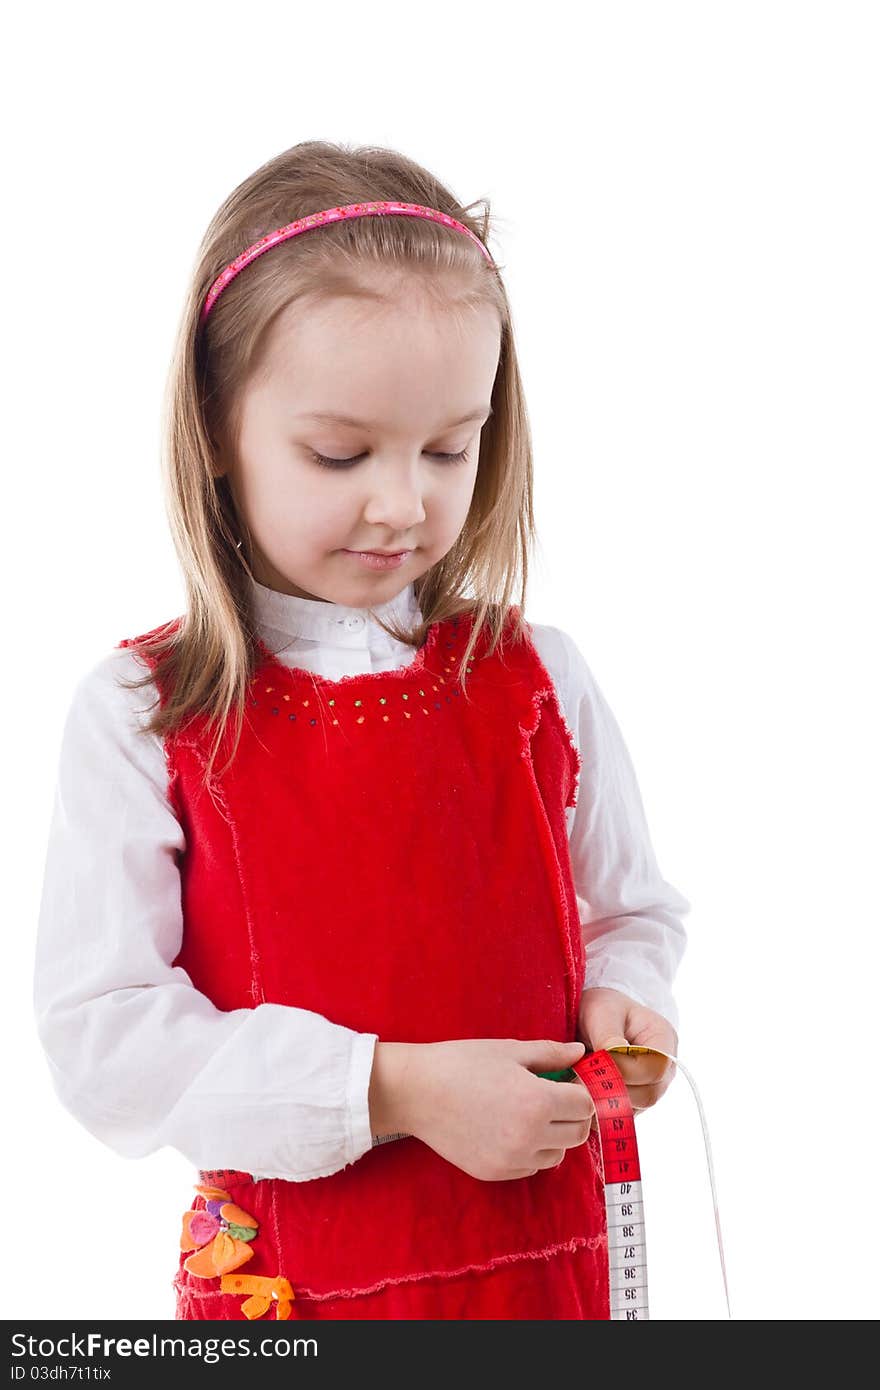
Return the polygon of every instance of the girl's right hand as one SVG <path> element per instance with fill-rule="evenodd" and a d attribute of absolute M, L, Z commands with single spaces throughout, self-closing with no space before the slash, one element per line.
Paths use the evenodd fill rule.
<path fill-rule="evenodd" d="M 561 1043 L 549 1040 L 469 1039 L 413 1045 L 406 1073 L 406 1094 L 399 1099 L 406 1130 L 473 1177 L 488 1181 L 518 1179 L 561 1164 L 568 1148 L 586 1142 L 596 1108 L 584 1082 L 559 1082 L 534 1073 L 564 1070 L 582 1059 L 586 1050 L 582 1042 Z"/>

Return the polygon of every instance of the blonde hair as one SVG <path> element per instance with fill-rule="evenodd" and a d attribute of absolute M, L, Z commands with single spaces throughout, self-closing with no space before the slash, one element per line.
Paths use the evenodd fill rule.
<path fill-rule="evenodd" d="M 199 715 L 218 728 L 205 776 L 207 783 L 231 716 L 235 726 L 234 753 L 240 737 L 248 686 L 259 660 L 251 603 L 250 540 L 225 475 L 217 476 L 218 440 L 237 438 L 243 389 L 260 366 L 272 323 L 284 309 L 308 295 L 311 302 L 340 295 L 387 299 L 362 273 L 377 268 L 413 277 L 453 312 L 493 305 L 501 321 L 500 358 L 491 398 L 492 413 L 482 431 L 477 473 L 469 514 L 452 549 L 413 585 L 423 621 L 412 631 L 375 619 L 393 637 L 418 649 L 433 624 L 462 611 L 473 613 L 473 627 L 458 670 L 466 698 L 466 669 L 483 626 L 489 633 L 488 653 L 497 648 L 515 601 L 519 610 L 508 630 L 512 642 L 522 640 L 529 554 L 535 535 L 531 441 L 506 292 L 498 272 L 468 238 L 432 221 L 405 216 L 365 217 L 331 224 L 277 245 L 228 283 L 202 327 L 198 319 L 208 290 L 219 272 L 251 243 L 278 227 L 320 209 L 362 201 L 393 199 L 434 207 L 460 220 L 486 243 L 490 220 L 488 200 L 462 207 L 447 188 L 421 166 L 392 149 L 306 140 L 271 159 L 242 181 L 219 207 L 202 238 L 179 328 L 167 382 L 163 419 L 162 478 L 166 509 L 186 585 L 186 615 L 131 644 L 157 664 L 141 680 L 121 682 L 132 690 L 155 680 L 167 693 L 142 728 L 165 738 Z M 519 597 L 511 599 L 519 575 Z"/>

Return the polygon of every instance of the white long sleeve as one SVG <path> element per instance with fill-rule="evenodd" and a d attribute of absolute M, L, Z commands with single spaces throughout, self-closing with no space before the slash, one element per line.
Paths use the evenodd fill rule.
<path fill-rule="evenodd" d="M 114 677 L 144 674 L 125 648 L 106 658 L 78 684 L 65 722 L 38 927 L 34 997 L 38 1030 L 60 1101 L 95 1135 L 125 1157 L 138 1157 L 170 1144 L 200 1168 L 231 1167 L 260 1177 L 315 1178 L 351 1163 L 371 1146 L 367 1094 L 376 1034 L 358 1034 L 311 1011 L 269 1003 L 223 1012 L 194 987 L 183 967 L 171 967 L 183 941 L 179 857 L 185 848 L 182 830 L 165 796 L 167 773 L 159 740 L 134 735 L 132 705 L 149 703 L 151 687 L 131 693 L 118 688 Z"/>
<path fill-rule="evenodd" d="M 687 943 L 682 919 L 692 909 L 689 901 L 662 877 L 655 855 L 634 768 L 618 724 L 579 648 L 570 636 L 557 628 L 533 626 L 533 638 L 556 684 L 564 693 L 563 705 L 570 731 L 583 759 L 576 807 L 569 810 L 569 844 L 587 959 L 585 986 L 614 988 L 665 1016 L 677 1030 L 679 1017 L 671 986 Z"/>
<path fill-rule="evenodd" d="M 34 1001 L 38 1030 L 61 1103 L 95 1136 L 124 1156 L 137 1158 L 169 1144 L 200 1168 L 226 1167 L 296 1181 L 327 1175 L 356 1160 L 371 1147 L 368 1089 L 377 1034 L 354 1032 L 312 1011 L 274 1004 L 223 1012 L 194 987 L 183 967 L 172 967 L 183 938 L 179 861 L 185 850 L 183 831 L 167 798 L 167 771 L 161 739 L 140 733 L 156 691 L 152 685 L 130 692 L 118 682 L 144 673 L 130 649 L 115 649 L 77 684 L 64 725 L 37 934 Z M 690 905 L 659 878 L 635 782 L 618 730 L 570 637 L 554 628 L 534 626 L 534 641 L 553 679 L 568 725 L 586 755 L 577 807 L 568 811 L 574 873 L 590 956 L 585 984 L 611 984 L 677 1021 L 669 987 L 685 939 L 677 915 Z M 415 655 L 356 611 L 254 587 L 260 635 L 284 660 L 331 677 L 401 666 Z M 416 612 L 409 589 L 380 610 L 387 618 Z"/>

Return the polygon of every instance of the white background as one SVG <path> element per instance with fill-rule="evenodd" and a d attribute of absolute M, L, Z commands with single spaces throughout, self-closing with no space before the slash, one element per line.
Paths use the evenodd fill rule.
<path fill-rule="evenodd" d="M 159 401 L 184 290 L 205 224 L 231 188 L 266 159 L 305 138 L 394 146 L 436 172 L 464 203 L 488 195 L 496 220 L 490 247 L 505 269 L 534 437 L 540 535 L 526 615 L 573 634 L 612 706 L 634 760 L 662 873 L 693 902 L 679 983 L 680 1055 L 701 1089 L 712 1141 L 735 1319 L 863 1319 L 876 1317 L 877 795 L 876 674 L 878 401 L 878 9 L 870 3 L 548 3 L 526 11 L 492 3 L 334 5 L 332 10 L 267 3 L 17 8 L 6 31 L 4 277 L 5 434 L 4 629 L 6 927 L 4 973 L 3 1315 L 7 1318 L 171 1318 L 181 1216 L 190 1203 L 194 1170 L 175 1150 L 127 1161 L 94 1140 L 56 1101 L 31 1014 L 32 956 L 61 725 L 75 680 L 123 637 L 181 613 L 184 593 L 159 495 Z M 678 1320 L 727 1316 L 696 1105 L 680 1072 L 664 1101 L 640 1119 L 653 1316 Z"/>

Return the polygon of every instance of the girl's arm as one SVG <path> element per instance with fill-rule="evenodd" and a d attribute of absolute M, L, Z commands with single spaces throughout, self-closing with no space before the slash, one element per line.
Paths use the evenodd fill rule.
<path fill-rule="evenodd" d="M 180 948 L 183 929 L 178 861 L 185 849 L 184 833 L 166 797 L 167 773 L 161 741 L 136 729 L 156 690 L 151 686 L 129 692 L 115 678 L 144 674 L 128 649 L 115 649 L 77 684 L 64 725 L 39 916 L 34 979 L 35 1019 L 56 1091 L 63 1105 L 96 1137 L 125 1157 L 141 1157 L 169 1144 L 200 1168 L 226 1167 L 296 1181 L 328 1175 L 356 1160 L 372 1146 L 368 1097 L 376 1034 L 357 1033 L 309 1010 L 274 1004 L 221 1012 L 173 962 Z"/>
<path fill-rule="evenodd" d="M 689 901 L 663 878 L 656 860 L 634 768 L 616 720 L 580 650 L 570 636 L 558 628 L 535 626 L 533 637 L 546 666 L 553 676 L 566 720 L 583 759 L 576 807 L 568 810 L 570 851 L 587 958 L 584 988 L 601 987 L 616 990 L 662 1015 L 677 1029 L 678 1012 L 671 987 L 686 945 L 686 933 L 681 920 L 692 909 Z"/>

